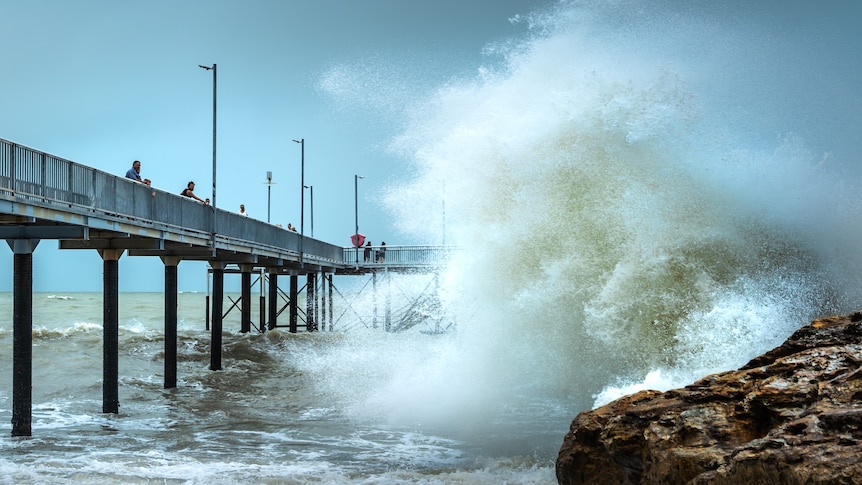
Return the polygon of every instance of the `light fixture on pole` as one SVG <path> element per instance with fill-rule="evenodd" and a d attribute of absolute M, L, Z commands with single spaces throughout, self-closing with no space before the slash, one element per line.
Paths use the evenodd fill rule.
<path fill-rule="evenodd" d="M 213 144 L 212 167 L 213 174 L 212 177 L 212 197 L 211 204 L 213 211 L 213 223 L 212 246 L 214 256 L 217 249 L 215 243 L 217 230 L 216 191 L 216 145 L 216 136 L 217 118 L 216 114 L 217 102 L 217 66 L 215 63 L 211 66 L 199 65 L 200 68 L 213 72 L 213 77 Z"/>
<path fill-rule="evenodd" d="M 275 182 L 272 182 L 272 172 L 267 170 L 266 177 L 267 181 L 265 183 L 268 187 L 268 193 L 267 216 L 267 223 L 270 223 L 270 218 L 271 196 L 271 185 L 275 184 Z"/>
<path fill-rule="evenodd" d="M 313 204 L 314 200 L 313 193 L 313 185 L 307 185 L 309 186 L 304 186 L 304 188 L 308 188 L 310 191 L 310 204 L 311 226 L 311 236 L 313 239 L 314 235 L 314 215 Z"/>
<path fill-rule="evenodd" d="M 359 237 L 358 212 L 358 179 L 363 179 L 366 177 L 355 174 L 355 237 L 357 242 L 356 253 L 356 263 L 358 264 L 359 245 L 361 244 Z"/>
<path fill-rule="evenodd" d="M 299 245 L 300 261 L 301 266 L 304 266 L 303 253 L 304 225 L 304 151 L 304 138 L 297 140 L 292 140 L 295 142 L 301 144 L 301 210 L 300 233 L 300 243 Z"/>

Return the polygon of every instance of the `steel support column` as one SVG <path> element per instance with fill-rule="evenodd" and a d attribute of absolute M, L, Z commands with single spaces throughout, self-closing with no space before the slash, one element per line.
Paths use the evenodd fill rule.
<path fill-rule="evenodd" d="M 329 330 L 332 331 L 333 329 L 334 312 L 333 299 L 333 280 L 332 282 L 333 275 L 330 275 L 328 281 L 329 305 L 329 313 L 330 317 L 329 324 Z"/>
<path fill-rule="evenodd" d="M 259 332 L 262 333 L 266 332 L 267 328 L 266 323 L 266 301 L 265 292 L 266 272 L 264 269 L 260 269 L 259 274 L 260 291 L 259 296 Z"/>
<path fill-rule="evenodd" d="M 124 250 L 110 249 L 103 249 L 98 251 L 103 260 L 104 273 L 103 278 L 103 406 L 102 413 L 119 414 L 118 382 L 119 378 L 118 365 L 119 327 L 118 262 Z"/>
<path fill-rule="evenodd" d="M 298 275 L 292 272 L 290 275 L 290 284 L 289 293 L 290 297 L 289 308 L 290 315 L 289 316 L 289 333 L 297 333 L 298 323 L 297 325 L 298 313 L 297 304 L 298 282 Z"/>
<path fill-rule="evenodd" d="M 315 319 L 316 303 L 316 272 L 310 272 L 307 274 L 306 295 L 306 330 L 309 332 L 313 332 L 317 330 L 317 324 Z"/>
<path fill-rule="evenodd" d="M 177 387 L 177 357 L 178 335 L 178 265 L 180 261 L 179 257 L 165 256 L 161 258 L 165 267 L 165 349 L 164 372 L 164 389 Z"/>
<path fill-rule="evenodd" d="M 385 319 L 384 328 L 388 333 L 391 329 L 391 275 L 389 271 L 385 270 L 386 289 L 385 290 Z"/>
<path fill-rule="evenodd" d="M 277 327 L 278 305 L 278 279 L 277 268 L 269 268 L 269 307 L 268 311 L 269 317 L 268 327 L 271 331 Z"/>
<path fill-rule="evenodd" d="M 12 436 L 32 436 L 32 273 L 32 253 L 40 240 L 16 240 L 7 241 L 14 252 L 13 297 L 13 378 L 11 432 Z"/>
<path fill-rule="evenodd" d="M 222 370 L 222 345 L 223 313 L 224 281 L 224 263 L 212 261 L 210 264 L 213 274 L 213 295 L 212 304 L 211 359 L 210 370 Z"/>
<path fill-rule="evenodd" d="M 252 265 L 244 264 L 240 264 L 241 276 L 241 333 L 249 333 L 251 329 L 251 272 L 253 268 Z"/>
<path fill-rule="evenodd" d="M 327 331 L 326 324 L 327 315 L 326 300 L 326 294 L 325 287 L 327 280 L 327 276 L 325 272 L 321 273 L 322 280 L 320 289 L 321 311 L 322 317 L 320 321 L 320 331 Z"/>
<path fill-rule="evenodd" d="M 377 313 L 377 274 L 376 270 L 373 270 L 372 275 L 372 301 L 373 309 L 372 324 L 372 328 L 377 328 L 377 320 L 378 322 Z"/>

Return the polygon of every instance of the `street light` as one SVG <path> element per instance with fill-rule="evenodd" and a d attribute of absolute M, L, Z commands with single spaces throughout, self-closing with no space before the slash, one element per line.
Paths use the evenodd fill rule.
<path fill-rule="evenodd" d="M 292 140 L 295 142 L 301 144 L 301 212 L 300 231 L 300 235 L 304 236 L 304 186 L 305 188 L 304 179 L 304 138 L 297 140 Z M 301 237 L 299 248 L 301 266 L 304 266 L 303 255 L 303 241 L 304 237 Z"/>
<path fill-rule="evenodd" d="M 304 186 L 304 188 L 309 188 L 310 190 L 310 199 L 311 205 L 310 203 L 311 223 L 311 236 L 313 239 L 314 235 L 314 218 L 313 203 L 314 199 L 313 194 L 313 185 L 308 185 L 310 186 Z"/>
<path fill-rule="evenodd" d="M 215 244 L 217 228 L 216 193 L 216 142 L 217 138 L 216 135 L 217 119 L 216 115 L 217 99 L 217 66 L 215 63 L 211 66 L 198 65 L 201 68 L 209 71 L 211 70 L 213 74 L 213 145 L 212 168 L 213 173 L 212 180 L 212 196 L 211 205 L 213 209 L 213 224 L 212 245 L 213 255 L 216 251 L 216 244 Z"/>
<path fill-rule="evenodd" d="M 271 185 L 276 184 L 272 180 L 272 171 L 267 171 L 266 177 L 267 181 L 265 183 L 268 187 L 268 194 L 267 217 L 267 223 L 270 223 L 270 218 L 271 196 Z"/>
<path fill-rule="evenodd" d="M 363 179 L 366 177 L 355 174 L 355 235 L 357 243 L 359 240 L 358 236 L 359 232 L 358 219 L 358 179 Z M 359 249 L 357 245 L 356 254 L 356 262 L 358 265 L 358 259 Z"/>

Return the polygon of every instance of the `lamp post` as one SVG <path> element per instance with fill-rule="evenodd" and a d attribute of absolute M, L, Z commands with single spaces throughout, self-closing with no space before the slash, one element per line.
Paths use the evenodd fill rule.
<path fill-rule="evenodd" d="M 301 144 L 301 210 L 300 233 L 300 246 L 299 244 L 300 262 L 301 266 L 304 266 L 303 257 L 303 253 L 304 225 L 304 186 L 305 188 L 304 179 L 304 138 L 292 141 Z"/>
<path fill-rule="evenodd" d="M 357 235 L 357 243 L 358 241 L 358 208 L 358 179 L 363 179 L 366 177 L 355 174 L 355 235 Z M 358 259 L 359 249 L 357 245 L 356 254 L 356 262 L 358 265 Z"/>
<path fill-rule="evenodd" d="M 201 68 L 209 71 L 211 70 L 213 74 L 213 145 L 212 168 L 213 173 L 212 180 L 212 196 L 211 205 L 213 209 L 213 223 L 212 246 L 213 253 L 215 256 L 216 248 L 215 242 L 217 229 L 216 192 L 216 145 L 216 135 L 217 119 L 216 115 L 217 101 L 217 66 L 215 63 L 211 66 L 198 65 Z"/>
<path fill-rule="evenodd" d="M 314 199 L 313 194 L 313 185 L 308 185 L 310 186 L 304 186 L 304 188 L 308 188 L 310 191 L 310 204 L 311 226 L 311 236 L 313 239 L 314 235 L 314 216 L 313 203 Z"/>
<path fill-rule="evenodd" d="M 266 177 L 267 181 L 265 182 L 268 187 L 268 194 L 267 217 L 267 223 L 270 223 L 270 218 L 271 196 L 271 185 L 273 185 L 272 178 L 272 171 L 267 171 Z"/>

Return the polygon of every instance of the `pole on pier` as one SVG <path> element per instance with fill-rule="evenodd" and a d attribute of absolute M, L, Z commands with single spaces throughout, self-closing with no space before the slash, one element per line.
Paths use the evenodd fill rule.
<path fill-rule="evenodd" d="M 124 251 L 121 249 L 100 249 L 99 253 L 103 260 L 103 341 L 103 413 L 119 414 L 118 382 L 119 378 L 118 365 L 119 326 L 118 309 L 119 304 L 118 287 L 118 261 Z"/>
<path fill-rule="evenodd" d="M 178 266 L 180 258 L 172 256 L 161 256 L 165 269 L 165 350 L 164 373 L 164 389 L 177 387 L 177 357 L 178 335 Z"/>
<path fill-rule="evenodd" d="M 210 265 L 213 271 L 213 295 L 212 304 L 211 359 L 210 370 L 222 370 L 222 340 L 223 318 L 224 275 L 224 263 L 215 261 L 211 261 Z"/>
<path fill-rule="evenodd" d="M 13 298 L 13 367 L 12 424 L 11 436 L 32 436 L 32 253 L 39 241 L 27 239 L 7 240 L 14 253 Z"/>

